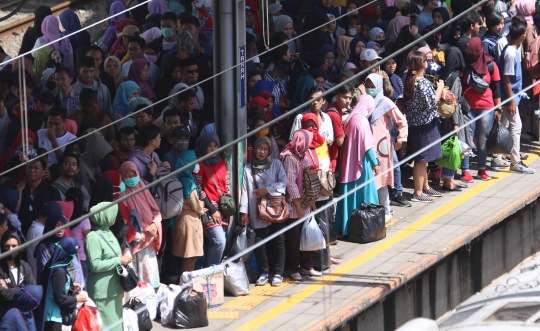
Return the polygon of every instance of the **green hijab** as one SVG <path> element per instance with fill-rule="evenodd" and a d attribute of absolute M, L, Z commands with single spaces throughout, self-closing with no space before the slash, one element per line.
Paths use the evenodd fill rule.
<path fill-rule="evenodd" d="M 192 192 L 194 190 L 197 188 L 192 173 L 194 169 L 194 165 L 176 175 L 180 182 L 182 183 L 183 189 L 184 200 L 186 200 Z M 179 154 L 175 167 L 175 171 L 190 163 L 196 160 L 196 156 L 195 151 L 191 150 L 187 150 Z"/>
<path fill-rule="evenodd" d="M 90 219 L 94 229 L 101 230 L 109 230 L 109 227 L 113 224 L 116 219 L 118 212 L 118 206 L 119 205 L 115 204 L 104 210 L 97 213 L 90 217 Z M 93 212 L 102 208 L 111 202 L 101 202 L 91 208 L 89 212 Z"/>

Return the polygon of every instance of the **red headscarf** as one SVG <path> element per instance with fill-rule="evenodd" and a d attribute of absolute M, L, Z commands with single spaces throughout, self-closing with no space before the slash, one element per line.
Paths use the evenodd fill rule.
<path fill-rule="evenodd" d="M 319 121 L 318 116 L 312 113 L 305 113 L 302 118 L 301 122 L 302 128 L 308 131 L 313 133 L 313 139 L 310 145 L 310 149 L 314 149 L 320 146 L 325 142 L 324 138 L 320 135 L 318 131 L 319 127 Z M 306 127 L 309 120 L 311 120 L 315 123 L 316 127 L 317 128 L 308 128 Z"/>
<path fill-rule="evenodd" d="M 257 96 L 257 97 L 261 97 L 265 99 L 266 100 L 271 97 L 271 99 L 272 97 L 274 101 L 275 99 L 275 98 L 272 92 L 264 90 L 260 92 Z"/>
<path fill-rule="evenodd" d="M 468 66 L 472 68 L 477 74 L 482 75 L 486 75 L 488 71 L 486 65 L 494 59 L 486 53 L 481 39 L 477 37 L 472 37 L 466 44 L 467 49 L 465 53 L 465 60 Z"/>
<path fill-rule="evenodd" d="M 262 108 L 269 107 L 270 107 L 270 105 L 266 99 L 260 96 L 257 96 L 252 99 L 250 103 L 250 107 L 258 106 Z"/>

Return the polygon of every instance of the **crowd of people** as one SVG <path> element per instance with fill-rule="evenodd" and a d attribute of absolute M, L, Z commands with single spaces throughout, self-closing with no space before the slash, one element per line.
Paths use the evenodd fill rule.
<path fill-rule="evenodd" d="M 362 0 L 313 0 L 308 14 L 300 13 L 300 0 L 273 2 L 262 12 L 261 1 L 246 0 L 247 105 L 248 131 L 257 129 L 285 113 L 295 113 L 247 138 L 245 166 L 235 215 L 230 215 L 222 199 L 232 189 L 225 159 L 215 152 L 222 145 L 214 121 L 213 81 L 198 84 L 214 74 L 212 1 L 155 0 L 119 15 L 132 6 L 133 0 L 108 0 L 105 7 L 110 18 L 97 39 L 82 29 L 77 13 L 67 8 L 57 18 L 46 5 L 36 8 L 34 25 L 26 31 L 18 54 L 30 54 L 17 59 L 0 48 L 3 64 L 0 71 L 0 251 L 8 252 L 91 212 L 101 210 L 96 214 L 0 261 L 0 329 L 61 330 L 78 302 L 95 301 L 105 328 L 122 318 L 123 291 L 117 271 L 119 264 L 131 265 L 139 278 L 156 290 L 161 284 L 178 284 L 182 273 L 222 263 L 228 245 L 227 232 L 235 224 L 253 229 L 257 243 L 320 207 L 327 206 L 318 216 L 346 241 L 351 213 L 365 203 L 382 205 L 387 222 L 393 217 L 393 207 L 411 207 L 413 203 L 432 203 L 445 192 L 463 191 L 474 180 L 491 180 L 488 171 L 508 170 L 525 175 L 535 172 L 522 161 L 527 156 L 519 151 L 522 126 L 519 105 L 540 91 L 521 92 L 535 80 L 525 62 L 540 27 L 540 6 L 533 0 L 491 1 L 470 11 L 476 0 L 382 0 L 368 4 Z M 300 250 L 302 223 L 253 251 L 259 273 L 255 285 L 281 286 L 285 273 L 295 281 L 323 275 L 314 266 L 313 253 Z M 156 202 L 156 187 L 144 189 L 148 184 L 205 156 L 210 157 L 175 176 L 182 186 L 183 207 L 171 219 Z M 463 153 L 460 167 L 453 169 L 435 165 L 443 156 L 441 137 L 452 132 L 475 152 Z M 486 143 L 493 121 L 500 121 L 510 132 L 513 142 L 511 154 L 488 154 Z M 258 208 L 264 198 L 285 199 L 289 215 L 284 222 L 269 222 Z M 404 195 L 402 169 L 397 162 L 412 154 L 412 195 Z M 452 116 L 442 116 L 437 109 L 446 85 L 457 99 Z M 463 17 L 422 41 L 416 40 L 468 9 Z M 323 188 L 317 191 L 303 183 L 315 173 Z M 141 192 L 103 211 L 103 206 L 137 190 Z M 354 79 L 323 98 L 322 93 L 353 77 Z M 354 190 L 353 194 L 335 203 L 334 198 Z M 385 59 L 384 63 L 361 75 L 357 74 Z M 262 13 L 267 13 L 269 25 L 263 24 Z M 340 264 L 339 259 L 330 256 L 331 263 Z M 472 159 L 477 161 L 474 178 Z M 500 100 L 514 98 L 503 106 Z M 459 128 L 477 117 L 473 124 Z"/>

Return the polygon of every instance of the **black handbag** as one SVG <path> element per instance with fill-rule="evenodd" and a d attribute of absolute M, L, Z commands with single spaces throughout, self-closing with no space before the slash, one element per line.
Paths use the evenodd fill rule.
<path fill-rule="evenodd" d="M 117 272 L 119 276 L 122 287 L 125 292 L 128 292 L 134 289 L 137 285 L 139 281 L 139 277 L 129 265 L 121 264 L 117 266 Z M 106 242 L 113 252 L 115 254 L 121 255 L 121 253 L 116 253 L 115 251 L 109 243 L 103 236 L 100 231 L 96 231 L 101 238 Z"/>
<path fill-rule="evenodd" d="M 353 210 L 349 221 L 348 230 L 348 240 L 355 243 L 367 243 L 383 239 L 386 237 L 385 217 L 385 211 L 384 206 L 369 203 L 369 204 L 363 203 L 360 208 Z"/>

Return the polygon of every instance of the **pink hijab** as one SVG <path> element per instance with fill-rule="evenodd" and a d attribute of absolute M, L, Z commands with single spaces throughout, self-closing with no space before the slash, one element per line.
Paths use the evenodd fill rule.
<path fill-rule="evenodd" d="M 138 59 L 133 61 L 130 67 L 129 72 L 127 79 L 133 81 L 140 87 L 141 91 L 141 96 L 149 99 L 156 100 L 156 97 L 153 91 L 147 81 L 140 80 L 140 74 L 145 66 L 148 65 L 148 68 L 150 68 L 150 62 L 145 59 Z"/>
<path fill-rule="evenodd" d="M 280 154 L 279 160 L 283 161 L 286 156 L 292 156 L 296 159 L 302 164 L 304 157 L 306 152 L 308 152 L 313 139 L 313 133 L 304 129 L 301 129 L 294 132 L 292 140 L 286 145 L 284 149 Z M 301 193 L 302 187 L 303 176 L 299 175 L 296 183 Z M 311 154 L 314 155 L 315 153 Z"/>
<path fill-rule="evenodd" d="M 533 17 L 535 13 L 536 9 L 535 8 L 535 0 L 519 0 L 515 6 L 517 11 L 518 15 L 523 17 L 530 25 L 534 24 Z"/>
<path fill-rule="evenodd" d="M 340 163 L 340 182 L 345 183 L 354 182 L 360 178 L 363 170 L 363 157 L 368 150 L 375 147 L 375 139 L 372 133 L 369 122 L 365 115 L 373 112 L 375 107 L 374 100 L 371 96 L 366 95 L 362 95 L 359 99 L 356 105 L 348 117 L 344 125 L 346 137 L 345 141 L 342 147 L 341 154 L 347 158 Z"/>
<path fill-rule="evenodd" d="M 60 50 L 64 56 L 64 66 L 70 69 L 72 74 L 74 73 L 73 68 L 73 62 L 70 56 L 71 48 L 71 44 L 68 38 L 58 41 L 57 40 L 62 37 L 59 27 L 59 22 L 57 17 L 50 15 L 46 16 L 42 23 L 41 28 L 43 35 L 42 39 L 47 43 L 54 42 L 49 46 L 51 50 L 56 49 Z"/>
<path fill-rule="evenodd" d="M 150 246 L 153 244 L 156 252 L 159 250 L 162 238 L 162 230 L 161 226 L 162 218 L 158 207 L 149 190 L 143 190 L 143 191 L 122 202 L 129 209 L 136 210 L 140 217 L 143 232 L 144 231 L 148 231 L 151 224 L 156 224 L 158 232 L 157 240 L 156 240 L 146 232 L 144 241 L 140 241 L 137 246 L 131 249 L 132 254 L 134 254 L 141 250 Z M 129 172 L 133 170 L 140 178 L 140 174 L 136 165 L 132 161 L 127 161 L 122 164 L 120 171 L 121 177 L 125 180 Z M 144 181 L 141 179 L 138 184 L 133 188 L 127 186 L 125 192 L 119 195 L 120 198 L 138 189 L 145 187 Z"/>
<path fill-rule="evenodd" d="M 386 33 L 387 40 L 397 40 L 399 34 L 403 27 L 409 24 L 410 24 L 410 18 L 407 16 L 398 16 L 396 17 L 390 21 L 387 30 L 387 35 Z"/>

